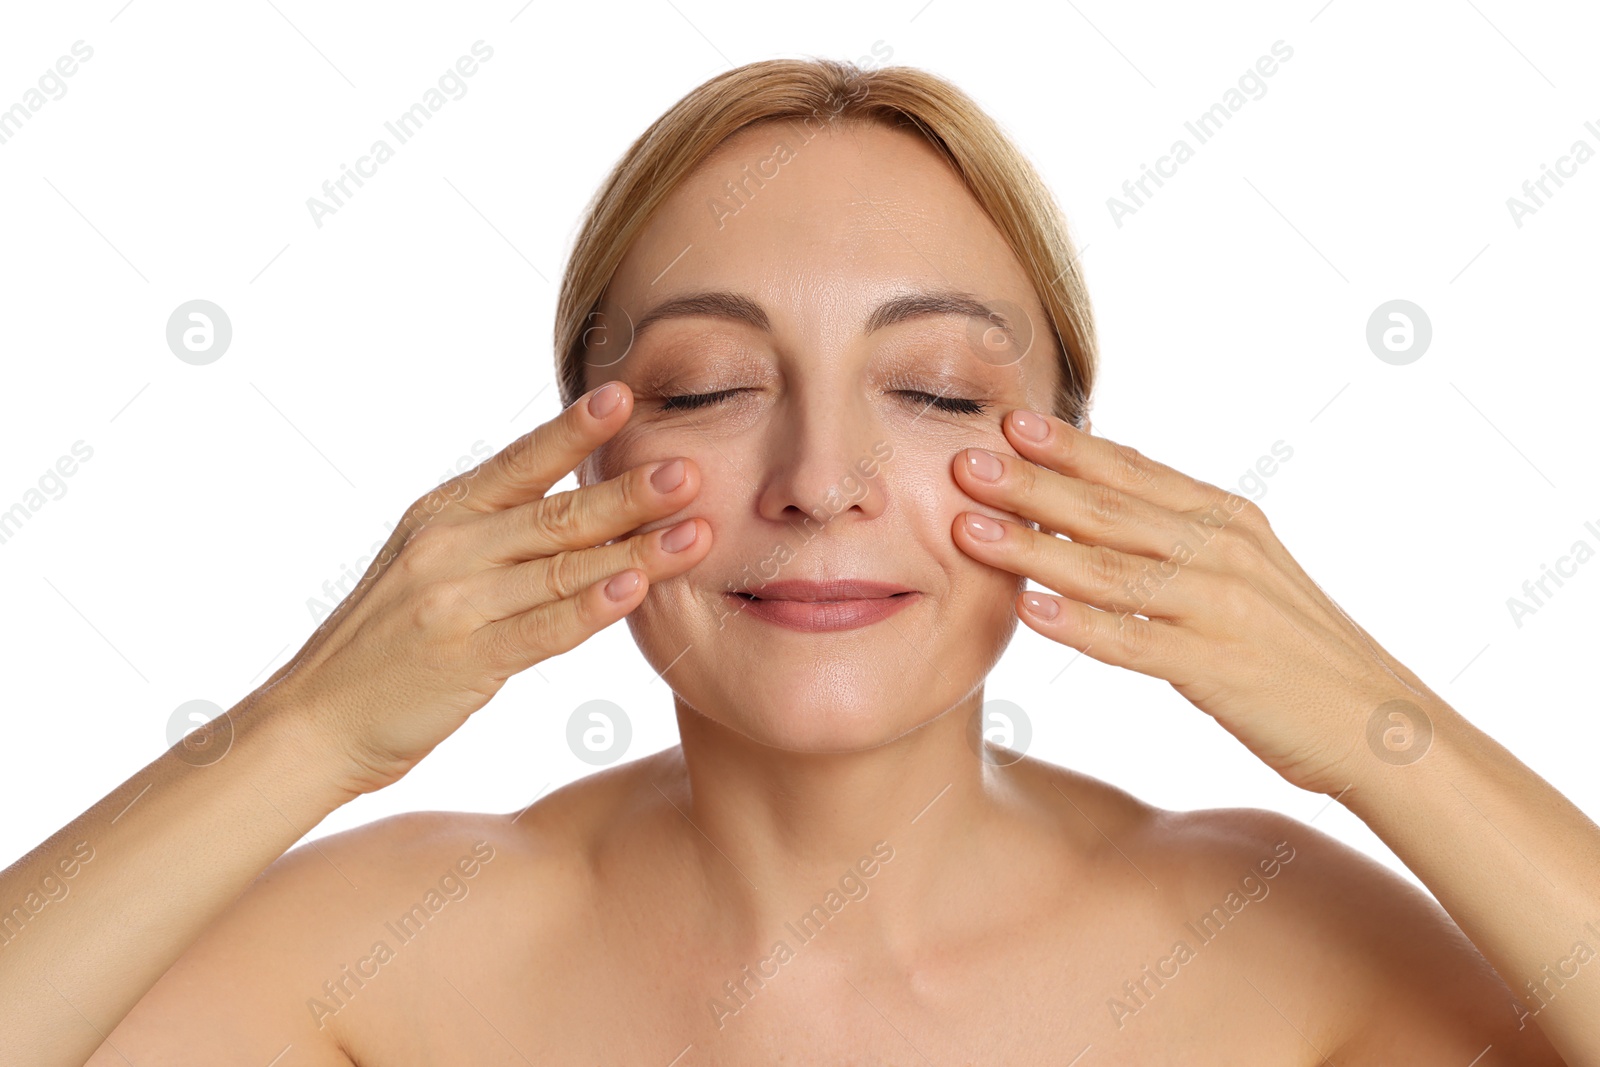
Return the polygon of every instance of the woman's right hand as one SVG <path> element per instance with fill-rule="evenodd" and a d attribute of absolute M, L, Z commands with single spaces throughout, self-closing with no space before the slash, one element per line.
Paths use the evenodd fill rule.
<path fill-rule="evenodd" d="M 622 539 L 624 534 L 683 509 L 699 492 L 698 470 L 687 458 L 652 462 L 600 483 L 546 496 L 550 488 L 626 424 L 632 410 L 631 391 L 612 381 L 581 398 L 558 416 L 415 502 L 358 584 L 294 657 L 252 695 L 275 707 L 273 714 L 306 715 L 313 738 L 342 747 L 349 756 L 349 792 L 372 792 L 398 780 L 493 696 L 512 675 L 583 642 L 642 603 L 650 583 L 682 573 L 705 557 L 711 542 L 709 523 L 696 519 Z"/>

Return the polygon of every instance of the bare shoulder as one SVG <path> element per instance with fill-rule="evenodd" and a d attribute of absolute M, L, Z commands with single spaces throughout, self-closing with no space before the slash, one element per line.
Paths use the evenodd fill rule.
<path fill-rule="evenodd" d="M 339 964 L 331 979 L 317 972 L 323 995 L 304 1009 L 324 1019 L 356 1063 L 448 1062 L 483 1037 L 484 1018 L 531 1020 L 526 1001 L 549 993 L 540 983 L 563 981 L 597 937 L 595 846 L 636 771 L 626 765 L 593 774 L 539 796 L 523 808 L 503 813 L 417 812 L 398 816 L 319 841 L 333 864 L 354 867 L 350 880 L 375 891 L 360 912 L 346 912 L 338 921 L 344 948 L 321 961 L 322 972 Z M 325 890 L 333 885 L 325 873 L 317 878 Z"/>
<path fill-rule="evenodd" d="M 1245 935 L 1227 964 L 1243 980 L 1253 974 L 1254 994 L 1303 1034 L 1319 1053 L 1348 1064 L 1558 1065 L 1562 1062 L 1497 973 L 1433 897 L 1385 865 L 1304 822 L 1263 809 L 1223 808 L 1160 814 L 1146 825 L 1147 840 L 1172 858 L 1163 866 L 1175 889 L 1175 899 L 1198 941 L 1236 926 Z"/>
<path fill-rule="evenodd" d="M 540 836 L 512 823 L 512 816 L 457 812 L 415 812 L 392 816 L 297 845 L 264 870 L 178 959 L 109 1035 L 90 1062 L 91 1067 L 131 1062 L 208 1065 L 223 1060 L 269 1063 L 292 1045 L 296 1063 L 338 1067 L 369 1061 L 369 1034 L 395 1019 L 430 973 L 451 973 L 451 961 L 494 941 L 498 912 L 515 896 L 514 883 L 563 850 L 540 848 Z"/>
<path fill-rule="evenodd" d="M 1180 1003 L 1193 992 L 1188 978 L 1179 983 L 1186 991 L 1175 995 L 1162 982 L 1182 971 L 1205 971 L 1210 987 L 1223 991 L 1236 1021 L 1246 1012 L 1293 1035 L 1313 1061 L 1324 1055 L 1349 1064 L 1399 1062 L 1484 1067 L 1563 1063 L 1504 982 L 1433 897 L 1383 864 L 1306 823 L 1270 810 L 1237 807 L 1175 812 L 1152 805 L 1115 786 L 1072 770 L 1028 758 L 1021 766 L 1046 804 L 1055 798 L 1056 824 L 1104 857 L 1099 869 L 1134 889 L 1114 906 L 1138 900 L 1141 928 L 1152 931 L 1150 964 L 1112 1000 L 1113 1012 L 1139 1013 L 1146 1002 Z"/>

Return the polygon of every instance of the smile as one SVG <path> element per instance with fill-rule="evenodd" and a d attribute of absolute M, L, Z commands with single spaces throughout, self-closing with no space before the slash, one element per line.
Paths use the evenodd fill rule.
<path fill-rule="evenodd" d="M 890 583 L 843 579 L 821 582 L 794 580 L 766 583 L 756 587 L 757 592 L 733 592 L 725 595 L 736 602 L 738 614 L 748 614 L 757 619 L 799 632 L 820 632 L 856 629 L 884 620 L 921 598 L 920 592 Z"/>

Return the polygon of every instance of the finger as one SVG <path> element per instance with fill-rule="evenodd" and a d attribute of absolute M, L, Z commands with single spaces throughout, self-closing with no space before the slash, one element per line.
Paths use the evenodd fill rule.
<path fill-rule="evenodd" d="M 478 512 L 494 512 L 543 497 L 549 489 L 577 467 L 584 457 L 615 434 L 627 422 L 633 409 L 632 394 L 625 384 L 615 380 L 598 387 L 571 404 L 561 414 L 519 438 L 472 469 L 443 484 L 436 492 L 454 493 L 464 506 Z"/>
<path fill-rule="evenodd" d="M 1171 680 L 1182 665 L 1179 644 L 1180 631 L 1171 623 L 1101 610 L 1073 600 L 1029 589 L 1017 595 L 1015 607 L 1021 620 L 1037 633 L 1109 665 L 1122 667 L 1151 676 Z"/>
<path fill-rule="evenodd" d="M 1064 420 L 1023 410 L 1012 410 L 1001 422 L 1007 437 L 1021 455 L 1052 470 L 1109 486 L 1175 512 L 1208 512 L 1231 501 L 1241 502 L 1245 499 L 1194 478 L 1141 454 L 1136 449 L 1083 432 Z M 1239 510 L 1238 504 L 1232 504 L 1234 514 Z"/>
<path fill-rule="evenodd" d="M 597 581 L 574 596 L 545 604 L 479 628 L 473 635 L 474 655 L 503 679 L 550 657 L 572 649 L 621 618 L 643 601 L 650 584 L 643 572 L 633 568 Z"/>
<path fill-rule="evenodd" d="M 551 495 L 487 515 L 474 524 L 472 550 L 489 563 L 515 563 L 600 545 L 636 530 L 654 520 L 665 518 L 687 506 L 699 492 L 699 472 L 693 461 L 680 457 L 636 467 L 605 481 Z"/>
<path fill-rule="evenodd" d="M 956 517 L 951 535 L 959 547 L 980 562 L 1033 580 L 1065 596 L 1105 611 L 1146 614 L 1152 617 L 1175 618 L 1186 615 L 1186 606 L 1194 597 L 1175 582 L 1180 569 L 1176 561 L 1165 566 L 1157 561 L 1096 544 L 1081 544 L 987 515 L 967 511 Z"/>
<path fill-rule="evenodd" d="M 1068 534 L 1074 541 L 1099 544 L 1155 559 L 1167 559 L 1182 543 L 1199 539 L 1194 522 L 1188 515 L 1176 513 L 1113 487 L 1058 473 L 1029 459 L 970 447 L 955 456 L 955 479 L 975 499 L 1040 524 L 1049 531 Z"/>
<path fill-rule="evenodd" d="M 478 571 L 461 583 L 464 595 L 490 620 L 504 619 L 546 603 L 571 597 L 602 579 L 629 569 L 642 570 L 651 585 L 684 572 L 705 558 L 711 544 L 710 524 L 703 519 L 692 519 L 611 544 L 562 553 L 509 566 Z"/>

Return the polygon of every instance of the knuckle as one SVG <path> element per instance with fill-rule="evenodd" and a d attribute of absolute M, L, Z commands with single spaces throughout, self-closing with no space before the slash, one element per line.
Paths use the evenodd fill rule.
<path fill-rule="evenodd" d="M 1202 512 L 1188 514 L 1185 530 L 1200 552 L 1210 559 L 1230 566 L 1243 562 L 1254 548 L 1255 538 L 1248 528 L 1248 520 L 1219 503 Z"/>
<path fill-rule="evenodd" d="M 1243 509 L 1236 511 L 1219 502 L 1203 513 L 1189 515 L 1195 534 L 1208 549 L 1230 562 L 1239 562 L 1259 547 L 1258 533 L 1252 529 L 1251 520 Z"/>
<path fill-rule="evenodd" d="M 1028 462 L 1019 462 L 1007 456 L 1005 460 L 1006 472 L 1005 482 L 1017 497 L 1032 497 L 1039 489 L 1039 465 Z"/>
<path fill-rule="evenodd" d="M 585 579 L 587 569 L 581 556 L 573 552 L 563 552 L 543 560 L 542 589 L 536 590 L 550 600 L 559 600 L 569 597 L 589 583 Z"/>
<path fill-rule="evenodd" d="M 538 511 L 539 523 L 549 534 L 559 540 L 565 541 L 576 535 L 581 519 L 576 492 L 569 490 L 544 499 Z"/>
<path fill-rule="evenodd" d="M 1117 628 L 1117 639 L 1126 654 L 1133 658 L 1144 658 L 1153 650 L 1155 638 L 1154 629 L 1148 621 L 1132 614 L 1123 613 L 1118 615 Z"/>
<path fill-rule="evenodd" d="M 647 488 L 649 473 L 643 469 L 634 471 L 629 477 L 617 479 L 615 484 L 618 497 L 617 506 L 621 514 L 631 516 L 639 515 L 648 511 L 653 495 L 653 488 Z"/>
<path fill-rule="evenodd" d="M 1214 538 L 1218 553 L 1230 567 L 1242 567 L 1257 559 L 1259 546 L 1253 535 L 1246 530 L 1231 525 L 1219 531 Z"/>
<path fill-rule="evenodd" d="M 659 547 L 661 536 L 675 527 L 678 523 L 669 523 L 654 529 L 647 534 L 636 534 L 625 541 L 625 558 L 618 560 L 616 567 L 608 570 L 608 574 L 615 574 L 628 567 L 638 568 L 653 578 L 663 561 L 664 550 Z"/>
<path fill-rule="evenodd" d="M 1136 556 L 1133 567 L 1126 569 L 1121 589 L 1130 597 L 1137 601 L 1140 610 L 1161 591 L 1166 579 L 1159 568 L 1146 558 Z"/>
<path fill-rule="evenodd" d="M 425 631 L 435 631 L 448 628 L 452 620 L 458 616 L 462 604 L 460 595 L 450 583 L 445 581 L 436 581 L 425 584 L 414 593 L 411 600 L 410 620 L 414 628 Z"/>
<path fill-rule="evenodd" d="M 1085 573 L 1092 588 L 1100 590 L 1108 590 L 1117 586 L 1124 574 L 1117 552 L 1109 547 L 1097 544 L 1090 544 L 1087 549 L 1084 559 Z"/>
<path fill-rule="evenodd" d="M 1245 580 L 1232 580 L 1223 583 L 1216 595 L 1218 606 L 1226 617 L 1236 620 L 1241 620 L 1249 616 L 1257 606 L 1259 598 L 1253 587 Z"/>
<path fill-rule="evenodd" d="M 497 674 L 510 674 L 529 659 L 527 631 L 529 624 L 526 616 L 516 618 L 515 624 L 489 629 L 483 632 L 483 638 L 478 646 L 480 661 Z"/>
<path fill-rule="evenodd" d="M 1114 462 L 1116 478 L 1119 484 L 1129 488 L 1136 489 L 1146 486 L 1154 479 L 1150 459 L 1137 449 L 1126 445 L 1118 444 L 1114 451 L 1116 458 Z"/>
<path fill-rule="evenodd" d="M 558 634 L 554 614 L 546 610 L 534 610 L 524 614 L 518 630 L 518 643 L 520 647 L 514 651 L 524 658 L 528 652 L 543 656 L 556 648 Z"/>
<path fill-rule="evenodd" d="M 1121 491 L 1112 486 L 1096 482 L 1089 484 L 1087 506 L 1090 519 L 1103 531 L 1119 529 L 1126 515 L 1126 506 L 1125 499 Z"/>
<path fill-rule="evenodd" d="M 422 526 L 408 538 L 397 557 L 396 565 L 405 576 L 416 580 L 436 572 L 450 553 L 452 538 L 447 527 L 430 523 Z"/>
<path fill-rule="evenodd" d="M 452 504 L 460 501 L 466 494 L 466 483 L 458 476 L 442 482 L 417 499 L 413 506 L 413 512 L 419 521 L 426 522 L 439 514 Z"/>
<path fill-rule="evenodd" d="M 494 455 L 487 463 L 496 472 L 519 478 L 526 475 L 539 467 L 550 424 L 547 423 L 524 435 Z"/>
<path fill-rule="evenodd" d="M 1233 522 L 1239 525 L 1244 529 L 1254 532 L 1264 532 L 1271 528 L 1265 512 L 1255 501 L 1248 498 L 1239 497 L 1240 505 L 1231 505 L 1237 508 L 1233 516 Z"/>
<path fill-rule="evenodd" d="M 570 603 L 570 609 L 562 618 L 565 624 L 562 648 L 571 647 L 597 632 L 605 625 L 604 612 L 599 603 L 593 596 L 577 596 Z"/>
<path fill-rule="evenodd" d="M 1245 497 L 1219 490 L 1203 512 L 1198 513 L 1199 520 L 1210 526 L 1236 531 L 1244 531 L 1251 534 L 1263 532 L 1268 528 L 1264 511 L 1254 502 Z"/>
<path fill-rule="evenodd" d="M 465 496 L 467 491 L 465 483 L 460 475 L 455 475 L 434 486 L 414 501 L 408 511 L 408 520 L 419 527 L 432 523 L 438 515 L 455 505 Z"/>
<path fill-rule="evenodd" d="M 503 628 L 483 630 L 480 640 L 473 646 L 476 658 L 483 667 L 497 674 L 507 674 L 511 672 L 517 659 L 519 639 Z"/>

